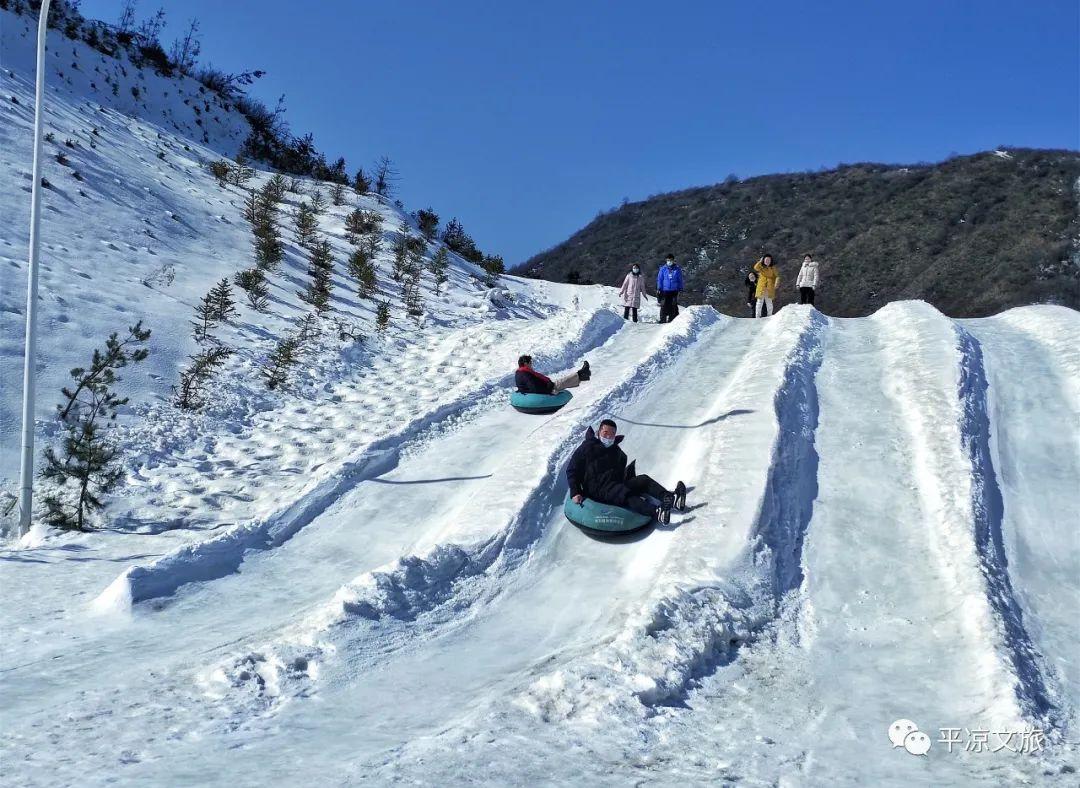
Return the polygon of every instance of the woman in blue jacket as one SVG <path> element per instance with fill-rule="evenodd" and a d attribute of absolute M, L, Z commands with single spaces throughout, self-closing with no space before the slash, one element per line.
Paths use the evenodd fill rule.
<path fill-rule="evenodd" d="M 660 305 L 659 323 L 671 322 L 678 315 L 677 295 L 683 288 L 683 278 L 681 268 L 676 264 L 674 255 L 669 254 L 657 274 L 657 299 Z"/>

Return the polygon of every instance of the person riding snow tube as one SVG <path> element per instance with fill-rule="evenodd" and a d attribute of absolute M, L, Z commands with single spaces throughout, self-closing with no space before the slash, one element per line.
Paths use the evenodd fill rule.
<path fill-rule="evenodd" d="M 649 524 L 655 518 L 661 523 L 670 522 L 671 508 L 685 509 L 686 486 L 679 480 L 674 492 L 670 492 L 650 477 L 636 474 L 636 463 L 627 464 L 627 457 L 619 445 L 624 437 L 617 435 L 617 425 L 610 418 L 600 422 L 598 433 L 589 427 L 582 443 L 575 451 L 567 465 L 566 474 L 570 494 L 564 506 L 564 513 L 571 522 L 582 528 L 610 533 L 635 530 Z"/>
<path fill-rule="evenodd" d="M 517 391 L 513 392 L 510 399 L 512 407 L 522 413 L 535 414 L 549 414 L 557 412 L 572 399 L 572 394 L 568 389 L 573 388 L 590 379 L 591 373 L 588 361 L 583 362 L 582 367 L 576 372 L 554 381 L 533 369 L 531 356 L 524 355 L 519 357 L 515 380 Z"/>

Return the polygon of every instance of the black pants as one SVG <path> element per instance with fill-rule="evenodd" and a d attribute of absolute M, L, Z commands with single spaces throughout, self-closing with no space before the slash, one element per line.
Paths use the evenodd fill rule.
<path fill-rule="evenodd" d="M 756 310 L 756 299 L 752 298 L 748 301 L 748 308 L 751 313 L 750 317 L 755 318 L 757 317 Z"/>
<path fill-rule="evenodd" d="M 624 309 L 624 320 L 629 319 L 632 314 L 632 322 L 638 322 L 638 309 L 635 307 L 630 307 L 626 306 Z"/>
<path fill-rule="evenodd" d="M 626 502 L 623 506 L 639 514 L 650 516 L 654 515 L 657 507 L 649 498 L 658 500 L 670 493 L 657 482 L 647 475 L 636 475 L 617 487 L 625 488 L 622 492 Z"/>
<path fill-rule="evenodd" d="M 799 287 L 800 297 L 800 304 L 807 304 L 814 305 L 814 288 L 810 287 Z"/>
<path fill-rule="evenodd" d="M 677 316 L 678 312 L 677 299 L 678 291 L 664 291 L 657 294 L 660 305 L 660 312 L 659 323 L 665 323 L 670 322 Z"/>

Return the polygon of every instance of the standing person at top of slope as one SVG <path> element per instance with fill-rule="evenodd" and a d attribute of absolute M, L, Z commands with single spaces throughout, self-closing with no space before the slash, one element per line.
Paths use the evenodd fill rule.
<path fill-rule="evenodd" d="M 747 305 L 750 310 L 752 318 L 756 316 L 756 292 L 758 275 L 751 269 L 748 273 L 745 279 L 744 284 L 747 289 Z"/>
<path fill-rule="evenodd" d="M 624 310 L 624 321 L 632 315 L 633 322 L 638 322 L 638 311 L 642 297 L 648 298 L 645 285 L 645 281 L 639 265 L 634 264 L 624 279 L 619 293 L 621 297 Z"/>
<path fill-rule="evenodd" d="M 660 303 L 660 323 L 671 322 L 678 314 L 677 296 L 684 286 L 682 271 L 675 261 L 674 255 L 669 254 L 657 274 L 657 298 Z"/>
<path fill-rule="evenodd" d="M 668 522 L 671 508 L 686 509 L 686 487 L 682 481 L 678 482 L 674 492 L 669 491 L 647 475 L 636 475 L 633 462 L 627 468 L 627 456 L 619 446 L 624 437 L 617 435 L 617 424 L 608 418 L 600 422 L 598 433 L 589 426 L 583 441 L 571 457 L 566 472 L 570 495 L 575 503 L 582 504 L 585 498 L 601 503 L 622 507 L 646 516 L 654 516 L 661 522 Z"/>
<path fill-rule="evenodd" d="M 576 372 L 554 381 L 533 369 L 531 355 L 521 355 L 518 360 L 518 368 L 515 374 L 515 382 L 518 392 L 525 394 L 554 394 L 569 388 L 577 387 L 581 382 L 590 380 L 591 370 L 588 361 L 584 361 L 581 368 Z"/>
<path fill-rule="evenodd" d="M 758 275 L 756 291 L 756 306 L 755 317 L 761 317 L 774 314 L 773 301 L 781 278 L 778 270 L 773 263 L 773 259 L 771 254 L 766 253 L 754 266 L 754 270 Z"/>
<path fill-rule="evenodd" d="M 800 295 L 800 304 L 814 304 L 815 290 L 818 283 L 818 264 L 813 258 L 811 254 L 808 253 L 804 255 L 802 266 L 797 278 L 796 285 Z"/>

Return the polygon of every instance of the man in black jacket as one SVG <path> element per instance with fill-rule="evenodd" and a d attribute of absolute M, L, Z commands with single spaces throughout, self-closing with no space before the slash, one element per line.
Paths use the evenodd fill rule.
<path fill-rule="evenodd" d="M 686 486 L 679 480 L 674 493 L 670 492 L 647 475 L 636 475 L 633 464 L 627 469 L 627 456 L 620 447 L 623 437 L 617 434 L 617 424 L 609 419 L 601 420 L 598 433 L 589 426 L 584 440 L 571 457 L 566 470 L 571 498 L 580 505 L 586 497 L 598 502 L 626 508 L 643 515 L 654 516 L 661 523 L 670 522 L 670 508 L 685 509 Z"/>

